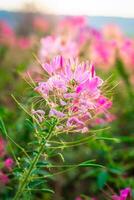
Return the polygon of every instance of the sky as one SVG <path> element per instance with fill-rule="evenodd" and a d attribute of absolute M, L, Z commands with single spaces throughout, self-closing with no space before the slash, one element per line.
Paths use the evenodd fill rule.
<path fill-rule="evenodd" d="M 6 0 L 0 0 L 0 10 L 19 10 L 24 4 L 25 3 L 31 2 L 35 3 L 42 12 L 46 12 L 52 14 L 56 14 L 75 15 L 85 15 L 94 16 L 98 15 L 105 16 L 111 16 L 130 17 L 134 17 L 134 0 L 12 0 L 14 1 Z"/>

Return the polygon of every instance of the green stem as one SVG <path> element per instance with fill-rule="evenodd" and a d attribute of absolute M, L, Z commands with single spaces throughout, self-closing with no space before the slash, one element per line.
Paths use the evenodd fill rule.
<path fill-rule="evenodd" d="M 14 198 L 14 200 L 20 200 L 20 198 L 22 194 L 25 189 L 26 185 L 27 187 L 28 180 L 32 172 L 38 161 L 40 157 L 43 152 L 46 141 L 47 141 L 51 138 L 53 131 L 53 130 L 55 126 L 55 123 L 50 129 L 46 138 L 45 137 L 45 141 L 44 143 L 44 139 L 43 139 L 40 147 L 37 154 L 34 158 L 29 167 L 28 171 L 27 171 L 25 175 L 24 173 L 24 178 L 20 184 L 20 185 L 16 194 Z"/>
<path fill-rule="evenodd" d="M 27 184 L 29 178 L 32 172 L 32 171 L 37 163 L 43 151 L 44 147 L 44 143 L 42 143 L 39 149 L 38 153 L 35 157 L 31 163 L 31 164 L 23 180 L 20 185 L 18 190 L 14 198 L 14 200 L 19 200 L 23 192 L 24 191 Z"/>

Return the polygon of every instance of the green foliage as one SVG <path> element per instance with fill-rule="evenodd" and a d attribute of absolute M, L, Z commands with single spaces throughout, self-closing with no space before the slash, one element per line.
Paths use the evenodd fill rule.
<path fill-rule="evenodd" d="M 105 171 L 103 171 L 99 173 L 97 180 L 98 185 L 99 189 L 102 189 L 105 185 L 107 183 L 108 177 L 108 173 Z"/>

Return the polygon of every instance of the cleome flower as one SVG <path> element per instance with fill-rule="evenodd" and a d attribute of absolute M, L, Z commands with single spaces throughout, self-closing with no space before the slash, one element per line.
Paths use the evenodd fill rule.
<path fill-rule="evenodd" d="M 111 100 L 104 96 L 102 89 L 103 80 L 98 76 L 96 75 L 95 70 L 93 65 L 86 62 L 79 63 L 77 59 L 68 59 L 70 60 L 65 59 L 61 56 L 56 56 L 50 63 L 46 63 L 42 66 L 44 70 L 48 75 L 48 79 L 44 81 L 38 82 L 35 91 L 39 93 L 47 102 L 47 108 L 44 108 L 48 110 L 50 116 L 54 116 L 58 118 L 62 122 L 62 126 L 65 130 L 72 129 L 73 133 L 75 131 L 87 132 L 90 127 L 94 124 L 96 119 L 103 115 L 108 115 L 108 111 L 112 104 Z"/>

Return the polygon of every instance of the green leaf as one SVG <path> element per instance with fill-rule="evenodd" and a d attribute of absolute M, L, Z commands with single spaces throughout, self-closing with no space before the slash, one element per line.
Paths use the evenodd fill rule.
<path fill-rule="evenodd" d="M 98 181 L 98 187 L 101 189 L 104 187 L 108 179 L 108 173 L 106 171 L 102 171 L 104 172 L 99 173 L 97 183 Z"/>
<path fill-rule="evenodd" d="M 92 164 L 93 160 L 89 161 L 87 161 L 83 162 L 78 165 L 80 167 L 92 167 L 90 166 L 95 167 L 102 167 L 104 166 L 97 164 L 93 163 Z"/>
<path fill-rule="evenodd" d="M 117 175 L 122 175 L 125 171 L 123 167 L 121 166 L 117 166 L 117 164 L 114 166 L 110 166 L 108 167 L 110 171 L 111 172 Z"/>
<path fill-rule="evenodd" d="M 45 184 L 43 183 L 47 181 L 45 180 L 38 180 L 34 181 L 31 181 L 28 186 L 31 190 L 32 189 L 42 184 Z"/>
<path fill-rule="evenodd" d="M 3 136 L 7 136 L 7 132 L 3 121 L 1 117 L 0 118 L 0 129 L 3 135 Z"/>
<path fill-rule="evenodd" d="M 44 167 L 48 165 L 50 163 L 46 161 L 40 161 L 35 165 L 38 167 Z"/>
<path fill-rule="evenodd" d="M 45 188 L 47 189 L 43 188 L 41 189 L 27 189 L 25 190 L 36 191 L 42 191 L 48 193 L 54 193 L 54 191 L 50 189 Z"/>

